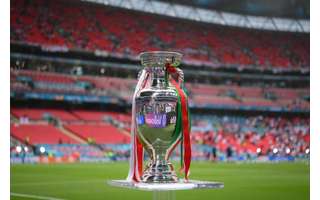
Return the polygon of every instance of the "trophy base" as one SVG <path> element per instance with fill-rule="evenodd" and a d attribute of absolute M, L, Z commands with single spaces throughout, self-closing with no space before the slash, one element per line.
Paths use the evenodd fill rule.
<path fill-rule="evenodd" d="M 194 180 L 190 180 L 187 182 L 182 181 L 184 180 L 180 180 L 176 183 L 149 183 L 135 182 L 124 180 L 112 180 L 108 181 L 109 185 L 118 187 L 148 191 L 157 191 L 182 190 L 203 189 L 216 189 L 223 188 L 224 184 L 220 182 L 200 181 Z"/>
<path fill-rule="evenodd" d="M 175 172 L 174 172 L 172 164 L 164 161 L 162 163 L 160 162 L 151 163 L 144 172 L 142 176 L 141 181 L 145 183 L 176 183 L 178 182 L 178 178 Z"/>

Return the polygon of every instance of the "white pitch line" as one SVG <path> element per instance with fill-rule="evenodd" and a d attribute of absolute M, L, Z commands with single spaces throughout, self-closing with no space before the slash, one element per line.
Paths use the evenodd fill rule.
<path fill-rule="evenodd" d="M 14 193 L 10 193 L 11 196 L 22 197 L 34 199 L 47 200 L 64 200 L 66 199 L 62 199 L 53 197 L 41 196 L 28 194 Z"/>

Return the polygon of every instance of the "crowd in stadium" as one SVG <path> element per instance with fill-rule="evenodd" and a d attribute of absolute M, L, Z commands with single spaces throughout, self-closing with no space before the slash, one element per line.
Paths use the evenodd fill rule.
<path fill-rule="evenodd" d="M 77 1 L 46 1 L 36 0 L 31 3 L 26 0 L 13 0 L 11 8 L 11 42 L 24 43 L 45 46 L 54 46 L 62 48 L 90 51 L 104 51 L 114 55 L 135 57 L 141 52 L 148 50 L 159 50 L 163 49 L 179 51 L 185 55 L 184 61 L 195 64 L 200 63 L 215 66 L 223 65 L 249 66 L 255 66 L 259 68 L 281 68 L 286 69 L 309 68 L 309 36 L 302 34 L 273 32 L 226 27 L 193 23 L 181 20 L 177 24 L 175 19 L 153 15 L 144 14 L 132 11 L 100 6 Z"/>
<path fill-rule="evenodd" d="M 246 153 L 253 155 L 270 155 L 274 154 L 299 156 L 304 155 L 307 149 L 309 149 L 310 137 L 310 133 L 309 120 L 306 118 L 297 117 L 293 119 L 290 119 L 282 117 L 265 117 L 261 115 L 259 116 L 248 117 L 230 116 L 209 116 L 203 115 L 201 116 L 195 116 L 192 138 L 193 142 L 199 144 L 204 144 L 215 147 L 220 151 L 225 152 L 230 148 L 238 155 Z"/>

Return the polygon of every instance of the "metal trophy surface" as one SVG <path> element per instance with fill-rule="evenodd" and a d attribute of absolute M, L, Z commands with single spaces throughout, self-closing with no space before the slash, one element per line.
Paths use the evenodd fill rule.
<path fill-rule="evenodd" d="M 177 190 L 206 189 L 222 188 L 224 183 L 214 182 L 189 180 L 188 178 L 191 159 L 190 124 L 187 93 L 183 85 L 184 78 L 182 70 L 176 67 L 181 63 L 182 54 L 175 52 L 157 51 L 145 52 L 140 54 L 141 63 L 144 68 L 140 71 L 137 85 L 133 97 L 132 106 L 131 145 L 130 167 L 128 176 L 126 180 L 112 180 L 107 182 L 113 186 L 150 191 L 154 191 L 154 199 L 164 198 L 165 199 L 173 198 L 174 195 L 160 195 L 166 192 Z M 181 144 L 181 159 L 182 167 L 185 176 L 184 179 L 179 179 L 176 174 L 171 163 L 169 162 L 170 154 L 179 143 Z M 149 155 L 150 159 L 144 169 L 143 165 L 144 151 Z"/>
<path fill-rule="evenodd" d="M 147 183 L 171 183 L 178 182 L 178 178 L 175 172 L 174 172 L 172 164 L 168 161 L 170 154 L 177 143 L 181 138 L 181 132 L 176 125 L 178 115 L 177 110 L 178 95 L 175 89 L 169 82 L 169 73 L 166 69 L 166 64 L 180 64 L 182 55 L 175 52 L 147 52 L 140 55 L 141 61 L 149 76 L 145 86 L 135 97 L 136 109 L 136 119 L 138 138 L 151 159 L 147 167 L 144 171 L 142 176 L 141 181 Z"/>

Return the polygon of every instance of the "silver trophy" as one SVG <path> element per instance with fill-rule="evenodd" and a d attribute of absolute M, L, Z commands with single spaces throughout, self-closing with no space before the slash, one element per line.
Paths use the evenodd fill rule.
<path fill-rule="evenodd" d="M 107 182 L 113 186 L 150 191 L 154 192 L 154 199 L 174 199 L 174 190 L 211 189 L 223 188 L 224 184 L 220 182 L 215 182 L 191 180 L 185 178 L 184 180 L 178 178 L 169 159 L 171 153 L 177 144 L 182 141 L 184 145 L 183 147 L 184 157 L 190 159 L 192 155 L 186 156 L 186 149 L 190 149 L 190 144 L 184 144 L 186 138 L 182 135 L 189 135 L 188 131 L 182 129 L 187 123 L 183 124 L 188 116 L 186 109 L 187 96 L 182 92 L 183 86 L 183 71 L 177 68 L 181 61 L 182 55 L 175 52 L 158 51 L 154 52 L 145 52 L 140 54 L 141 62 L 144 67 L 140 74 L 133 98 L 132 111 L 132 117 L 133 121 L 131 129 L 131 152 L 129 173 L 126 180 L 111 180 Z M 142 145 L 151 159 L 143 171 Z M 188 171 L 184 167 L 185 177 Z"/>
<path fill-rule="evenodd" d="M 175 145 L 181 139 L 181 132 L 176 125 L 178 115 L 177 110 L 178 95 L 174 87 L 170 83 L 168 79 L 174 77 L 170 77 L 166 69 L 166 64 L 174 64 L 176 67 L 181 61 L 182 56 L 180 53 L 172 52 L 145 52 L 140 55 L 141 62 L 145 69 L 148 75 L 143 89 L 135 96 L 136 110 L 136 114 L 137 134 L 140 141 L 151 159 L 143 173 L 140 181 L 147 183 L 171 183 L 178 182 L 178 178 L 171 164 L 168 159 Z M 183 73 L 180 69 L 178 73 Z"/>

